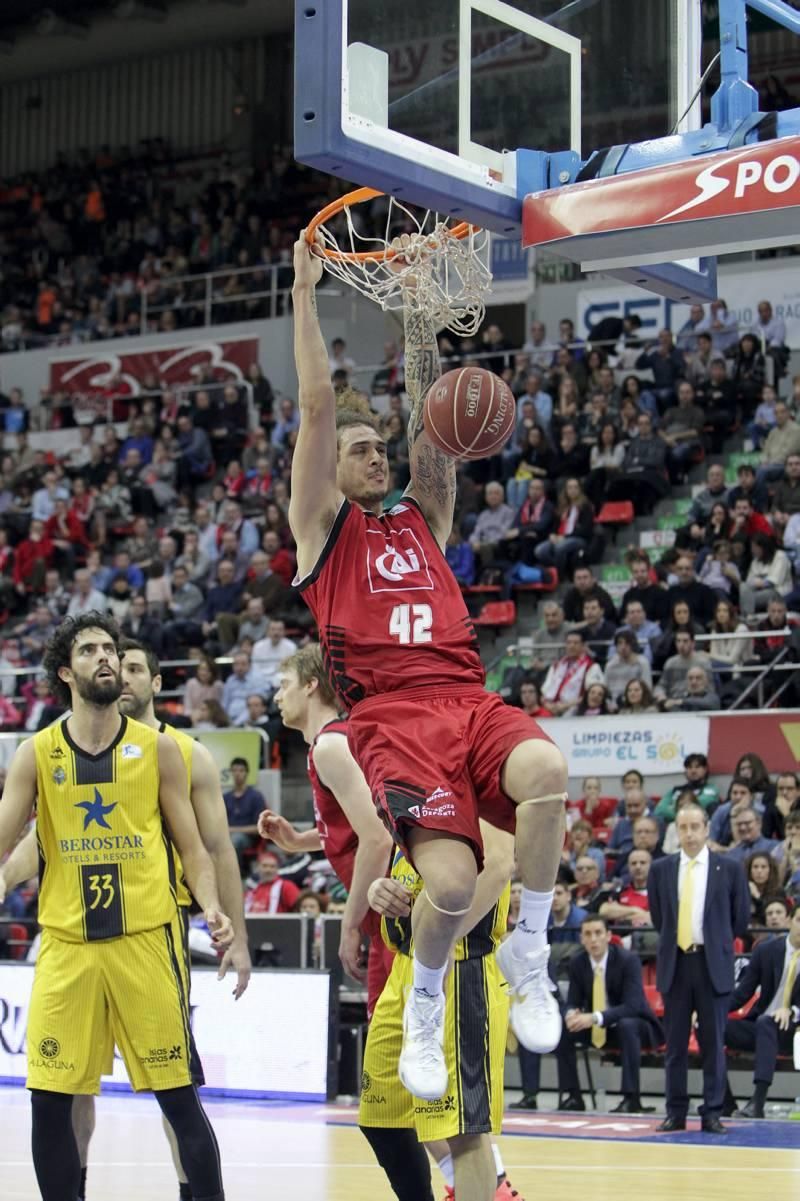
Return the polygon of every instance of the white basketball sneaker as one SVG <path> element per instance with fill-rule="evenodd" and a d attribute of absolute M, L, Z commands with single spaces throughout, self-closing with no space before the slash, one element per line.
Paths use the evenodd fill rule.
<path fill-rule="evenodd" d="M 529 952 L 520 959 L 513 955 L 510 937 L 501 944 L 496 954 L 498 964 L 508 983 L 511 1003 L 510 1022 L 513 1031 L 520 1043 L 528 1050 L 542 1054 L 555 1050 L 561 1036 L 562 1020 L 555 993 L 558 989 L 548 974 L 549 945 Z"/>
<path fill-rule="evenodd" d="M 427 1100 L 438 1100 L 444 1096 L 448 1087 L 448 1074 L 443 1047 L 445 1003 L 443 995 L 431 996 L 412 988 L 406 1001 L 403 1017 L 404 1038 L 398 1065 L 398 1073 L 402 1084 L 411 1095 Z"/>

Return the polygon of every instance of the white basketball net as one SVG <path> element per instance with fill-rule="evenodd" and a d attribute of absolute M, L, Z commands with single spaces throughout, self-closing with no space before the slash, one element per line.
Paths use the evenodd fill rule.
<path fill-rule="evenodd" d="M 472 336 L 479 329 L 485 313 L 485 300 L 492 283 L 489 261 L 489 233 L 472 229 L 461 239 L 449 233 L 455 223 L 452 219 L 427 211 L 421 219 L 394 198 L 387 196 L 388 206 L 384 235 L 364 235 L 355 228 L 351 208 L 347 207 L 328 224 L 317 227 L 325 248 L 342 253 L 373 252 L 381 255 L 400 232 L 409 236 L 403 246 L 401 258 L 369 259 L 323 258 L 324 266 L 329 273 L 356 289 L 386 310 L 408 309 L 425 312 L 438 327 L 445 327 L 459 336 Z"/>

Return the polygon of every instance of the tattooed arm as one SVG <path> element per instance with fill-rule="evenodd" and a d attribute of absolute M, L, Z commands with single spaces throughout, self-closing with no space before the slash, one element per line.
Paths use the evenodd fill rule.
<path fill-rule="evenodd" d="M 452 527 L 456 490 L 455 461 L 433 445 L 426 435 L 423 425 L 423 404 L 428 391 L 441 373 L 435 326 L 425 314 L 407 309 L 405 313 L 405 385 L 410 404 L 408 439 L 411 481 L 406 491 L 420 506 L 439 543 L 443 549 Z"/>

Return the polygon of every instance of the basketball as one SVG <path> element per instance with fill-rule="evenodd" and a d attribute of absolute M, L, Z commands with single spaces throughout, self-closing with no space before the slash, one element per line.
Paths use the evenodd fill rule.
<path fill-rule="evenodd" d="M 457 368 L 446 373 L 432 386 L 425 400 L 424 413 L 424 428 L 432 442 L 447 455 L 473 460 L 488 457 L 501 449 L 513 431 L 516 417 L 515 401 L 510 387 L 494 373 L 481 367 Z"/>

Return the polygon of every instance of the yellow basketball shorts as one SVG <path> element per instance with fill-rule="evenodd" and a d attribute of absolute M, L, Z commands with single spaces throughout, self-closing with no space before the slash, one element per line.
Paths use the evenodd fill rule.
<path fill-rule="evenodd" d="M 115 1043 L 123 1058 L 132 1087 L 137 1091 L 170 1089 L 191 1084 L 191 1045 L 186 971 L 181 944 L 176 935 L 180 927 L 174 922 L 153 930 L 92 943 L 64 942 L 45 929 L 36 966 L 27 1027 L 28 1088 L 76 1094 L 99 1093 L 101 1075 L 109 1069 Z"/>
<path fill-rule="evenodd" d="M 461 1134 L 500 1133 L 503 1111 L 503 1076 L 508 1017 L 508 1000 L 505 982 L 492 955 L 456 962 L 446 981 L 445 1040 L 444 1045 L 450 1085 L 444 1097 L 434 1102 L 412 1097 L 400 1082 L 397 1069 L 402 1043 L 402 1019 L 405 997 L 413 981 L 413 962 L 410 957 L 398 954 L 369 1026 L 362 1074 L 359 1125 L 371 1127 L 414 1128 L 421 1142 L 449 1138 Z"/>

